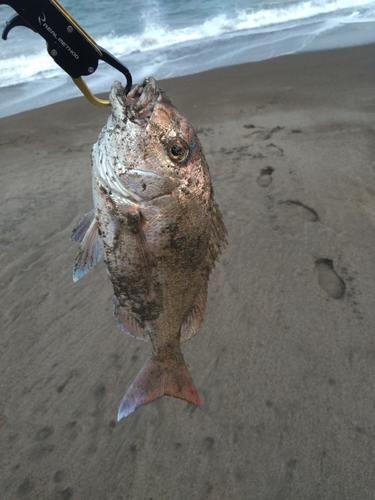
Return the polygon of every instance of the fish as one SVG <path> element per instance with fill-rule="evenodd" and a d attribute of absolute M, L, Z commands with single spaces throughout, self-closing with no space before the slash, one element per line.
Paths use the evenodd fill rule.
<path fill-rule="evenodd" d="M 117 416 L 119 421 L 140 407 L 165 395 L 181 399 L 200 407 L 199 395 L 185 362 L 180 344 L 194 337 L 200 329 L 206 312 L 207 294 L 209 276 L 227 240 L 227 233 L 221 213 L 215 200 L 209 171 L 200 142 L 190 122 L 173 104 L 171 100 L 152 77 L 135 86 L 127 95 L 119 82 L 113 82 L 110 92 L 111 113 L 92 150 L 92 180 L 94 208 L 78 222 L 72 233 L 72 240 L 81 244 L 74 262 L 73 281 L 79 280 L 104 257 L 107 272 L 113 287 L 114 314 L 121 330 L 139 340 L 151 341 L 152 353 L 122 399 Z"/>

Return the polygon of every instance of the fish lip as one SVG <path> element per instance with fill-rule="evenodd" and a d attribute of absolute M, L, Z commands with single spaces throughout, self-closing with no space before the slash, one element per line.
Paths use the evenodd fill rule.
<path fill-rule="evenodd" d="M 124 121 L 127 119 L 134 123 L 143 127 L 147 126 L 150 120 L 156 104 L 161 94 L 154 78 L 150 77 L 145 79 L 141 84 L 135 85 L 127 95 L 125 94 L 124 89 L 119 82 L 115 82 L 111 90 L 110 99 L 115 116 L 116 116 Z"/>

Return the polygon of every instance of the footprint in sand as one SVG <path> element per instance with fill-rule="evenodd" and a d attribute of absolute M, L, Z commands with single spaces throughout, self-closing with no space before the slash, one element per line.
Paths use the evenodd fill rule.
<path fill-rule="evenodd" d="M 283 149 L 276 145 L 272 143 L 271 143 L 267 145 L 267 152 L 270 154 L 274 156 L 284 156 L 284 152 Z"/>
<path fill-rule="evenodd" d="M 270 166 L 261 169 L 259 176 L 257 179 L 258 186 L 265 187 L 269 186 L 272 181 L 272 174 L 274 170 L 274 168 Z"/>
<path fill-rule="evenodd" d="M 292 211 L 301 218 L 306 221 L 313 222 L 319 221 L 319 217 L 317 213 L 314 209 L 307 206 L 298 200 L 288 200 L 283 203 Z"/>
<path fill-rule="evenodd" d="M 315 269 L 317 273 L 318 278 L 318 282 L 322 289 L 328 293 L 332 298 L 337 299 L 343 297 L 346 288 L 345 283 L 337 274 L 334 269 L 332 260 L 322 258 L 315 261 Z"/>
<path fill-rule="evenodd" d="M 49 426 L 46 426 L 39 430 L 34 439 L 36 440 L 34 441 L 43 441 L 47 439 L 53 434 L 54 430 L 54 428 Z"/>

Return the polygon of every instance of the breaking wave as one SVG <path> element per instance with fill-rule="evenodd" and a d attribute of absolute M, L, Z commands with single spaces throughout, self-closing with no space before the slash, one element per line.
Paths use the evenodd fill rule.
<path fill-rule="evenodd" d="M 96 38 L 97 43 L 104 47 L 116 56 L 122 58 L 129 54 L 159 49 L 161 52 L 177 44 L 200 41 L 211 38 L 238 36 L 252 31 L 259 34 L 269 32 L 281 31 L 299 24 L 315 18 L 329 21 L 330 28 L 334 24 L 375 20 L 375 2 L 371 0 L 312 0 L 299 2 L 288 1 L 281 4 L 273 3 L 274 7 L 267 8 L 261 2 L 257 7 L 219 14 L 192 25 L 172 29 L 167 25 L 158 25 L 148 20 L 142 33 L 130 36 L 114 33 Z M 11 41 L 1 42 L 0 71 L 1 76 L 0 87 L 8 87 L 17 84 L 51 78 L 62 73 L 46 52 L 44 44 L 32 32 L 33 42 L 30 37 L 30 44 L 42 48 L 35 53 L 24 54 L 25 46 L 15 44 L 13 50 L 5 49 L 6 44 Z"/>

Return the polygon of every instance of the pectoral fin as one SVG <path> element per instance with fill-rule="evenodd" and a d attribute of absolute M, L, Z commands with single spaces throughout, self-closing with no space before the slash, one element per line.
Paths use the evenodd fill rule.
<path fill-rule="evenodd" d="M 81 241 L 81 247 L 74 261 L 73 277 L 74 283 L 82 277 L 93 267 L 98 263 L 103 253 L 103 246 L 99 235 L 97 222 L 92 211 L 87 214 L 84 217 L 77 225 L 72 235 L 72 241 Z M 90 218 L 91 221 L 89 225 Z"/>
<path fill-rule="evenodd" d="M 82 242 L 84 237 L 88 230 L 95 216 L 94 209 L 93 209 L 87 213 L 79 220 L 74 229 L 72 233 L 71 240 L 77 242 Z"/>

